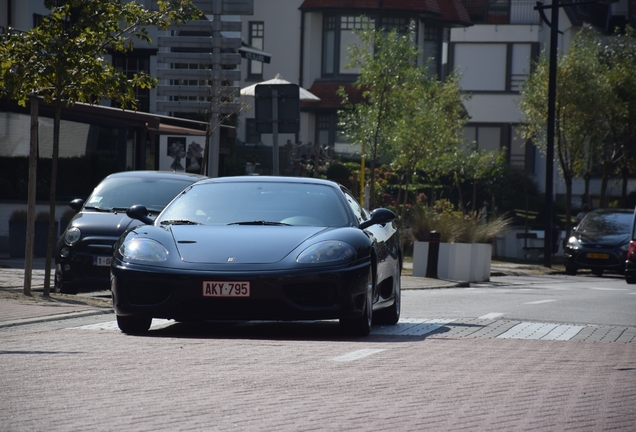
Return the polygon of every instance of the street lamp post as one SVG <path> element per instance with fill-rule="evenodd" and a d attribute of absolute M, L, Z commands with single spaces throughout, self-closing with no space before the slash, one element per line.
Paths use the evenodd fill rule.
<path fill-rule="evenodd" d="M 541 18 L 551 28 L 550 37 L 548 99 L 547 127 L 546 162 L 545 205 L 544 259 L 544 266 L 552 268 L 553 220 L 553 181 L 554 159 L 555 119 L 557 64 L 559 9 L 561 6 L 558 0 L 552 0 L 552 4 L 548 6 L 538 1 L 534 9 L 539 11 Z M 569 2 L 562 5 L 565 6 L 573 6 L 596 3 L 607 4 L 614 3 L 618 0 L 590 0 L 592 1 Z M 543 9 L 551 9 L 551 16 L 549 23 Z"/>

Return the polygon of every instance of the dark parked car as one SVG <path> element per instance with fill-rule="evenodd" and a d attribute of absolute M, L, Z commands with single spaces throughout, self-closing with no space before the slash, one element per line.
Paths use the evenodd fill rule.
<path fill-rule="evenodd" d="M 399 320 L 401 300 L 400 277 L 402 262 L 399 233 L 394 222 L 395 214 L 388 209 L 378 209 L 368 214 L 347 189 L 331 181 L 308 178 L 245 176 L 203 180 L 191 186 L 170 203 L 154 221 L 146 217 L 146 209 L 136 205 L 127 214 L 149 224 L 128 230 L 116 243 L 111 270 L 114 307 L 120 329 L 128 334 L 148 331 L 153 317 L 179 321 L 232 320 L 309 320 L 338 319 L 342 330 L 347 334 L 364 335 L 369 333 L 372 323 L 396 324 Z"/>
<path fill-rule="evenodd" d="M 57 243 L 55 253 L 55 288 L 60 293 L 75 294 L 82 288 L 92 289 L 101 288 L 108 289 L 110 276 L 110 263 L 113 252 L 113 246 L 123 232 L 141 222 L 129 218 L 125 212 L 131 206 L 137 204 L 145 205 L 149 215 L 156 216 L 180 192 L 191 184 L 206 177 L 199 175 L 183 173 L 152 171 L 129 171 L 109 175 L 96 187 L 85 203 L 82 199 L 73 200 L 69 206 L 78 212 L 71 220 Z"/>
<path fill-rule="evenodd" d="M 634 210 L 630 232 L 630 242 L 628 250 L 626 257 L 625 266 L 625 276 L 627 284 L 636 284 L 636 207 Z"/>
<path fill-rule="evenodd" d="M 606 271 L 623 273 L 625 266 L 625 258 L 629 244 L 633 213 L 630 209 L 597 209 L 589 212 L 574 230 L 565 247 L 565 264 L 566 274 L 575 275 L 579 269 L 590 269 L 594 275 L 600 276 Z"/>

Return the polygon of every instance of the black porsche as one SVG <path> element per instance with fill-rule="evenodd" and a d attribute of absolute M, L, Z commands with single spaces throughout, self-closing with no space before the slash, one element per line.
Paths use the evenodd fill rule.
<path fill-rule="evenodd" d="M 180 321 L 231 320 L 311 320 L 338 319 L 342 330 L 350 335 L 368 335 L 372 323 L 395 324 L 399 320 L 401 300 L 400 277 L 402 262 L 400 239 L 393 212 L 384 208 L 368 213 L 347 189 L 331 181 L 309 178 L 247 176 L 207 179 L 193 184 L 177 196 L 154 221 L 148 218 L 145 206 L 133 206 L 127 212 L 128 216 L 147 224 L 130 229 L 121 236 L 115 246 L 111 269 L 111 287 L 118 326 L 125 333 L 142 333 L 148 330 L 154 317 Z"/>

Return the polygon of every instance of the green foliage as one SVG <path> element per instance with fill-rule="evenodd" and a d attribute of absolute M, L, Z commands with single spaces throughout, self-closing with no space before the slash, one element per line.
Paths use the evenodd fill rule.
<path fill-rule="evenodd" d="M 348 180 L 351 174 L 351 170 L 346 165 L 339 163 L 330 164 L 325 173 L 326 179 L 335 179 L 339 180 L 344 179 Z"/>
<path fill-rule="evenodd" d="M 27 220 L 27 211 L 25 210 L 15 210 L 11 215 L 9 219 L 9 222 L 26 222 Z"/>
<path fill-rule="evenodd" d="M 10 31 L 0 39 L 0 94 L 4 93 L 24 106 L 32 93 L 42 96 L 47 103 L 67 105 L 77 102 L 94 103 L 103 98 L 113 99 L 123 107 L 136 107 L 134 87 L 148 88 L 156 84 L 156 79 L 141 73 L 129 78 L 105 60 L 105 54 L 112 52 L 125 52 L 134 49 L 133 41 L 150 42 L 147 25 L 164 29 L 170 24 L 182 22 L 198 17 L 200 13 L 189 0 L 159 1 L 157 11 L 146 10 L 139 2 L 114 2 L 110 0 L 73 0 L 55 1 L 49 0 L 45 3 L 52 13 L 44 17 L 40 25 L 23 33 Z"/>
<path fill-rule="evenodd" d="M 507 230 L 512 220 L 506 215 L 491 216 L 487 221 L 482 212 L 474 212 L 466 213 L 459 211 L 447 200 L 442 199 L 437 201 L 432 207 L 420 205 L 413 209 L 411 232 L 414 239 L 418 241 L 428 241 L 432 230 L 440 233 L 440 241 L 450 243 L 489 243 L 499 234 Z"/>

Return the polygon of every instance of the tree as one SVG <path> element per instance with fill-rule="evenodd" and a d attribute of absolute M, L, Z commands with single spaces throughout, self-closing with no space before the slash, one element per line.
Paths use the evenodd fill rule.
<path fill-rule="evenodd" d="M 585 171 L 586 155 L 590 155 L 603 144 L 607 131 L 599 114 L 611 100 L 611 91 L 598 56 L 598 46 L 595 33 L 589 28 L 584 28 L 574 39 L 567 54 L 558 57 L 557 70 L 557 87 L 555 105 L 555 156 L 566 186 L 566 235 L 569 235 L 571 225 L 572 185 L 574 178 L 582 175 Z M 523 138 L 534 140 L 540 148 L 545 149 L 547 144 L 546 133 L 548 92 L 549 59 L 542 54 L 533 71 L 522 87 L 520 109 L 527 119 L 522 126 Z"/>
<path fill-rule="evenodd" d="M 362 156 L 370 159 L 371 178 L 370 183 L 370 206 L 374 208 L 375 182 L 375 165 L 379 158 L 387 153 L 392 143 L 396 141 L 396 123 L 409 114 L 405 110 L 401 100 L 404 88 L 408 83 L 419 54 L 418 46 L 413 42 L 414 31 L 412 27 L 406 34 L 399 34 L 395 29 L 387 32 L 382 30 L 378 31 L 368 28 L 357 33 L 361 43 L 348 47 L 350 58 L 349 68 L 359 68 L 360 72 L 354 86 L 362 92 L 363 100 L 359 103 L 353 103 L 343 88 L 338 89 L 345 108 L 338 113 L 343 132 L 348 141 L 361 146 Z"/>
<path fill-rule="evenodd" d="M 429 74 L 426 67 L 417 67 L 413 65 L 405 85 L 400 88 L 397 95 L 402 112 L 395 124 L 394 140 L 388 150 L 394 168 L 405 173 L 405 190 L 402 208 L 403 213 L 406 206 L 410 181 L 415 172 L 426 165 L 439 165 L 444 155 L 462 153 L 461 142 L 461 134 L 466 121 L 463 105 L 464 98 L 458 83 L 459 77 L 455 72 L 442 82 Z"/>
<path fill-rule="evenodd" d="M 608 38 L 607 44 L 601 52 L 600 57 L 601 63 L 607 66 L 606 73 L 613 95 L 612 103 L 607 105 L 607 110 L 603 115 L 609 129 L 609 137 L 614 145 L 612 146 L 616 153 L 616 160 L 622 180 L 621 203 L 622 207 L 626 206 L 627 190 L 627 185 L 629 178 L 636 170 L 636 76 L 634 69 L 636 62 L 636 31 L 628 25 L 624 33 L 616 32 L 612 37 Z M 604 170 L 604 179 L 602 191 L 604 196 L 607 183 Z M 612 171 L 608 166 L 607 176 Z"/>
<path fill-rule="evenodd" d="M 50 218 L 44 287 L 44 295 L 49 296 L 50 270 L 53 246 L 55 241 L 55 206 L 59 133 L 62 108 L 78 102 L 95 103 L 103 99 L 113 99 L 123 108 L 130 107 L 136 110 L 135 87 L 148 88 L 156 85 L 156 79 L 142 72 L 130 79 L 106 60 L 105 54 L 116 52 L 126 52 L 134 49 L 134 40 L 150 43 L 147 27 L 166 29 L 172 23 L 180 23 L 199 17 L 200 13 L 190 0 L 157 1 L 158 10 L 152 11 L 135 2 L 123 2 L 108 0 L 46 0 L 45 5 L 52 13 L 44 17 L 40 25 L 26 32 L 8 32 L 0 42 L 0 89 L 24 107 L 30 95 L 38 95 L 55 108 L 50 195 Z"/>

